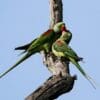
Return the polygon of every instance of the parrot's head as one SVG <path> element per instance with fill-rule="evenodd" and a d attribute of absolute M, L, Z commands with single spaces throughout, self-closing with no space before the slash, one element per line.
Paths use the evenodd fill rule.
<path fill-rule="evenodd" d="M 55 24 L 53 28 L 54 32 L 57 33 L 62 32 L 63 29 L 65 29 L 65 23 L 63 22 L 59 22 Z"/>
<path fill-rule="evenodd" d="M 64 30 L 66 31 L 63 31 L 61 36 L 60 37 L 60 38 L 68 43 L 69 43 L 72 37 L 72 33 L 68 30 Z"/>

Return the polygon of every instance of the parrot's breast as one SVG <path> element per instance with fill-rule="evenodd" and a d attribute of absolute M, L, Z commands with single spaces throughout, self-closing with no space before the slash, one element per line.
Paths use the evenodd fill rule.
<path fill-rule="evenodd" d="M 63 52 L 59 52 L 53 49 L 54 56 L 55 55 L 59 57 L 64 57 L 64 53 Z"/>

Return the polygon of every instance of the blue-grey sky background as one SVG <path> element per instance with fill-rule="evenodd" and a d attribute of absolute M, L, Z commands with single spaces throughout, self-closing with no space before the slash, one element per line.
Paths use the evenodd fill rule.
<path fill-rule="evenodd" d="M 15 63 L 22 56 L 19 56 L 20 52 L 18 51 L 14 51 L 14 48 L 20 45 L 22 45 L 29 42 L 42 33 L 48 29 L 50 20 L 49 17 L 49 0 L 0 0 L 0 47 L 1 45 L 0 52 L 0 73 L 1 73 L 7 69 Z M 100 0 L 63 0 L 63 4 L 64 12 L 63 11 L 64 21 L 68 28 L 73 34 L 73 38 L 70 45 L 78 54 L 78 55 L 83 57 L 85 63 L 80 63 L 83 67 L 86 72 L 99 84 L 100 84 L 100 79 L 99 74 L 100 68 Z M 43 64 L 41 55 L 39 54 L 35 54 L 37 55 L 34 55 L 26 61 L 24 62 L 0 80 L 0 100 L 22 100 L 37 88 L 47 79 L 51 76 L 50 72 L 47 69 Z M 72 91 L 59 97 L 57 100 L 82 100 L 86 99 L 91 100 L 97 100 L 100 96 L 100 86 L 97 86 L 97 88 L 95 91 L 89 83 L 80 73 L 76 68 L 76 67 L 71 64 L 70 67 L 71 73 L 72 75 L 76 74 L 78 76 L 78 80 L 75 83 L 74 87 Z"/>

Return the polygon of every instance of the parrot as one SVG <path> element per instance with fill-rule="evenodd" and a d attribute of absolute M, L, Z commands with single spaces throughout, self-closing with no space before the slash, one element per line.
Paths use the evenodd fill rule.
<path fill-rule="evenodd" d="M 54 25 L 53 29 L 49 29 L 37 38 L 35 39 L 30 43 L 20 47 L 15 48 L 15 50 L 24 50 L 24 53 L 26 53 L 21 59 L 17 61 L 14 65 L 4 72 L 5 73 L 0 74 L 0 78 L 2 78 L 4 76 L 13 69 L 24 61 L 28 58 L 34 54 L 39 52 L 43 50 L 46 50 L 44 51 L 49 52 L 50 47 L 52 44 L 55 39 L 56 41 L 56 38 L 60 38 L 59 37 L 62 33 L 63 28 L 64 30 L 65 24 L 64 22 L 59 22 Z"/>
<path fill-rule="evenodd" d="M 53 29 L 50 29 L 42 34 L 40 37 L 35 39 L 31 42 L 22 46 L 16 47 L 15 50 L 24 50 L 23 54 L 24 53 L 30 50 L 32 50 L 38 47 L 40 47 L 41 50 L 38 51 L 45 50 L 45 52 L 48 52 L 46 53 L 50 52 L 51 49 L 50 48 L 53 42 L 57 39 L 62 35 L 62 31 L 66 30 L 65 23 L 63 22 L 58 22 L 58 23 L 54 25 Z"/>
<path fill-rule="evenodd" d="M 78 56 L 74 50 L 65 42 L 66 39 L 65 38 L 67 38 L 62 36 L 54 42 L 52 46 L 52 51 L 55 56 L 59 57 L 63 57 L 70 61 L 73 65 L 74 64 L 84 77 L 89 81 L 91 85 L 95 88 L 95 85 L 93 84 L 94 82 L 92 78 L 85 72 L 78 62 L 78 61 L 82 60 L 82 58 Z M 63 39 L 64 38 L 64 41 Z"/>

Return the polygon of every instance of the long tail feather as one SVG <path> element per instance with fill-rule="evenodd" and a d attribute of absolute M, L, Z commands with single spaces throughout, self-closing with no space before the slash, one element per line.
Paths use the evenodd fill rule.
<path fill-rule="evenodd" d="M 27 52 L 28 51 L 24 51 L 22 52 L 18 55 L 19 56 Z"/>
<path fill-rule="evenodd" d="M 4 73 L 0 74 L 0 78 L 1 78 L 6 75 L 6 74 L 12 70 L 21 63 L 32 55 L 32 54 L 27 53 L 24 57 L 23 57 L 16 63 L 6 71 Z"/>
<path fill-rule="evenodd" d="M 87 74 L 87 78 L 90 83 L 94 88 L 95 90 L 96 88 L 96 82 L 92 79 L 94 78 L 92 78 L 88 75 Z"/>
<path fill-rule="evenodd" d="M 94 88 L 96 89 L 95 84 L 95 83 L 91 77 L 86 73 L 85 72 L 82 68 L 78 63 L 78 61 L 77 63 L 74 59 L 70 58 L 69 58 L 72 63 L 76 66 L 83 75 L 90 83 L 93 87 Z"/>
<path fill-rule="evenodd" d="M 30 44 L 27 44 L 23 46 L 16 47 L 15 50 L 27 50 L 29 48 Z"/>
<path fill-rule="evenodd" d="M 38 38 L 35 39 L 31 42 L 22 46 L 16 47 L 15 50 L 27 50 L 31 44 L 35 42 L 37 39 Z"/>

